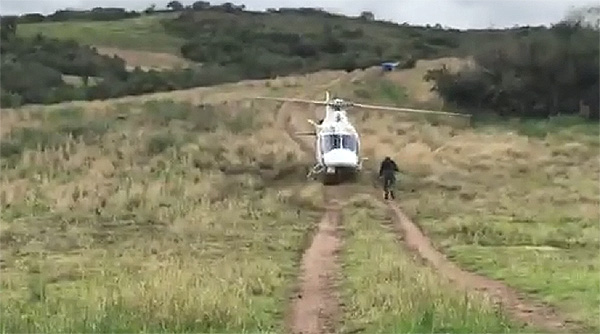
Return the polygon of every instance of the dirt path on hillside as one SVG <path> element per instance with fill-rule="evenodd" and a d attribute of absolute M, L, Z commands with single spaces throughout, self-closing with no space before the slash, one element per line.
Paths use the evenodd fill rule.
<path fill-rule="evenodd" d="M 417 253 L 440 273 L 462 289 L 474 290 L 485 293 L 492 298 L 494 302 L 500 305 L 513 319 L 553 333 L 583 333 L 590 332 L 581 324 L 569 321 L 559 315 L 550 307 L 534 300 L 498 281 L 463 270 L 447 259 L 442 253 L 435 249 L 430 239 L 421 231 L 417 225 L 410 220 L 394 202 L 387 202 L 395 223 L 394 228 L 408 248 Z"/>
<path fill-rule="evenodd" d="M 288 327 L 292 334 L 316 334 L 335 333 L 340 319 L 340 298 L 338 292 L 338 284 L 340 280 L 341 270 L 338 255 L 342 245 L 341 230 L 341 196 L 348 193 L 342 186 L 337 187 L 323 187 L 323 193 L 326 211 L 320 223 L 310 246 L 303 255 L 301 273 L 299 280 L 298 294 L 294 297 L 289 315 Z M 309 155 L 314 152 L 310 142 L 313 138 L 302 138 L 295 135 L 300 119 L 292 117 L 291 110 L 314 110 L 314 106 L 295 106 L 291 103 L 283 103 L 277 111 L 277 122 L 304 153 Z M 338 78 L 314 89 L 316 95 L 318 89 L 326 89 L 336 84 L 342 78 Z M 298 116 L 313 117 L 303 113 Z"/>
<path fill-rule="evenodd" d="M 138 66 L 145 70 L 155 69 L 156 70 L 165 70 L 178 67 L 182 68 L 186 68 L 195 63 L 192 61 L 172 53 L 158 52 L 144 51 L 111 47 L 97 46 L 96 49 L 101 54 L 111 56 L 115 55 L 125 60 L 127 66 L 132 69 Z"/>
<path fill-rule="evenodd" d="M 335 201 L 330 201 L 326 207 L 326 212 L 318 226 L 318 230 L 310 246 L 303 255 L 298 294 L 295 295 L 292 303 L 289 322 L 290 334 L 315 334 L 336 333 L 339 319 L 339 297 L 337 293 L 337 282 L 339 281 L 340 265 L 337 258 L 342 243 L 339 231 L 341 220 L 341 205 Z"/>

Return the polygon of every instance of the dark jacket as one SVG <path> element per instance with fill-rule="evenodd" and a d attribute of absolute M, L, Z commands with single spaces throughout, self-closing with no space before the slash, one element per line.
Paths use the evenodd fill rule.
<path fill-rule="evenodd" d="M 388 158 L 387 158 L 382 161 L 380 168 L 379 175 L 380 176 L 394 176 L 394 172 L 399 172 L 399 170 L 396 164 L 392 159 Z"/>

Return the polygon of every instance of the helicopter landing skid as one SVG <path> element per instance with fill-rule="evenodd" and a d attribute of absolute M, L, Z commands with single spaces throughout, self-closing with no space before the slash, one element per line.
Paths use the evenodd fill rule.
<path fill-rule="evenodd" d="M 307 175 L 307 178 L 311 179 L 309 178 L 315 179 L 315 175 L 317 175 L 321 173 L 324 169 L 324 166 L 320 164 L 315 164 L 312 169 L 311 169 Z"/>
<path fill-rule="evenodd" d="M 357 171 L 362 171 L 363 167 L 364 160 L 365 161 L 369 159 L 367 158 L 361 158 L 359 162 L 357 167 Z"/>

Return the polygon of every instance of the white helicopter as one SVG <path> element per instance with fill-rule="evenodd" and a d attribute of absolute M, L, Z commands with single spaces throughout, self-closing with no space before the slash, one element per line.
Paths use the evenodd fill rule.
<path fill-rule="evenodd" d="M 326 91 L 324 101 L 307 100 L 292 98 L 260 97 L 254 99 L 272 100 L 282 102 L 310 103 L 325 106 L 325 117 L 319 122 L 309 119 L 308 122 L 314 126 L 315 132 L 301 132 L 296 135 L 310 135 L 316 137 L 315 146 L 315 155 L 316 163 L 307 175 L 308 179 L 322 174 L 324 184 L 330 184 L 342 182 L 343 180 L 354 179 L 358 172 L 362 170 L 363 162 L 369 158 L 360 157 L 360 138 L 357 131 L 348 118 L 346 112 L 349 107 L 357 107 L 367 109 L 384 110 L 415 113 L 446 115 L 469 117 L 470 115 L 446 112 L 392 107 L 361 104 L 347 101 L 340 98 L 330 98 L 330 93 Z"/>

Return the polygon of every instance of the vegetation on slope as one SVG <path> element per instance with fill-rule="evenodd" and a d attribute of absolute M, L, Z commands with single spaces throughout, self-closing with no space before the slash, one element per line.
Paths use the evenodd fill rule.
<path fill-rule="evenodd" d="M 74 38 L 85 44 L 168 50 L 179 53 L 186 58 L 204 64 L 199 68 L 159 72 L 145 72 L 138 70 L 123 77 L 103 75 L 97 87 L 75 88 L 58 81 L 54 72 L 51 86 L 42 93 L 33 85 L 5 91 L 1 106 L 17 106 L 23 103 L 50 103 L 75 99 L 97 99 L 206 85 L 245 79 L 256 79 L 328 69 L 351 70 L 375 65 L 387 60 L 400 60 L 402 67 L 413 67 L 416 59 L 473 55 L 481 68 L 455 74 L 443 70 L 430 73 L 443 97 L 458 107 L 496 112 L 502 115 L 537 116 L 580 112 L 580 103 L 590 108 L 589 117 L 598 116 L 598 45 L 595 31 L 586 27 L 569 28 L 565 23 L 551 29 L 523 27 L 515 29 L 460 31 L 437 26 L 419 27 L 376 21 L 371 13 L 366 12 L 355 18 L 332 14 L 313 8 L 269 10 L 265 12 L 251 12 L 230 3 L 214 6 L 202 1 L 186 6 L 174 0 L 168 4 L 172 10 L 169 15 L 151 8 L 142 16 L 125 19 L 126 12 L 109 9 L 78 13 L 62 12 L 51 17 L 36 19 L 42 23 L 21 24 L 18 30 L 23 32 L 2 50 L 3 65 L 9 57 L 19 67 L 25 67 L 15 55 L 20 45 L 35 45 L 44 50 L 50 40 L 34 36 L 40 33 L 59 38 Z M 3 18 L 3 37 L 14 36 L 18 22 L 36 22 L 30 18 Z M 55 66 L 56 61 L 42 61 L 42 65 L 64 74 L 63 66 Z M 60 48 L 75 49 L 75 44 L 71 41 L 68 47 L 60 43 Z M 2 80 L 3 86 L 13 79 L 5 75 Z M 70 62 L 71 58 L 63 57 L 61 63 Z M 60 94 L 51 90 L 61 85 Z M 137 32 L 127 38 L 125 32 Z M 110 27 L 102 21 L 111 19 Z M 25 53 L 30 54 L 32 48 L 25 48 Z M 87 16 L 91 22 L 83 21 Z M 503 50 L 498 57 L 497 50 Z"/>
<path fill-rule="evenodd" d="M 492 110 L 502 116 L 547 117 L 562 114 L 581 114 L 585 117 L 597 119 L 600 117 L 600 66 L 599 31 L 576 22 L 562 22 L 549 29 L 541 29 L 536 31 L 524 30 L 516 36 L 505 36 L 499 43 L 484 47 L 474 55 L 475 66 L 453 73 L 444 68 L 430 71 L 426 78 L 435 80 L 436 88 L 447 101 L 462 109 L 477 113 Z"/>
<path fill-rule="evenodd" d="M 48 21 L 37 23 L 18 23 L 17 34 L 22 37 L 34 37 L 40 33 L 47 37 L 68 40 L 72 39 L 83 45 L 101 46 L 152 52 L 168 52 L 179 56 L 181 47 L 185 41 L 172 34 L 167 33 L 160 22 L 166 20 L 174 18 L 177 14 L 162 13 L 154 15 L 143 15 L 135 18 L 109 21 L 92 20 L 86 21 Z"/>
<path fill-rule="evenodd" d="M 125 60 L 115 56 L 100 55 L 94 48 L 79 45 L 72 41 L 63 41 L 38 35 L 34 39 L 14 36 L 4 39 L 0 48 L 2 72 L 0 77 L 2 85 L 0 102 L 2 107 L 16 107 L 28 103 L 47 104 L 75 100 L 89 100 L 113 98 L 117 97 L 209 85 L 221 82 L 239 81 L 241 77 L 234 73 L 224 73 L 220 67 L 207 65 L 199 69 L 188 68 L 166 71 L 145 71 L 138 67 L 132 71 L 127 71 Z M 73 75 L 82 77 L 83 85 L 73 84 L 65 79 L 64 75 Z"/>
<path fill-rule="evenodd" d="M 255 68 L 258 72 L 263 71 L 278 73 L 314 71 L 325 68 L 350 70 L 372 66 L 386 60 L 400 60 L 404 66 L 412 66 L 416 58 L 437 57 L 454 53 L 460 45 L 461 34 L 457 31 L 380 24 L 361 18 L 355 18 L 333 15 L 315 10 L 283 10 L 264 13 L 213 11 L 185 11 L 176 19 L 163 22 L 165 28 L 187 40 L 181 49 L 182 54 L 187 58 L 204 63 L 218 63 L 222 65 L 237 65 L 247 70 Z M 245 75 L 254 76 L 251 71 Z"/>
<path fill-rule="evenodd" d="M 305 58 L 297 57 L 288 58 L 285 50 L 290 42 L 300 42 L 299 36 L 287 42 L 286 40 L 295 36 L 264 31 L 256 22 L 255 14 L 244 12 L 229 13 L 217 7 L 199 12 L 191 11 L 182 13 L 179 17 L 174 19 L 167 16 L 154 20 L 139 18 L 124 20 L 116 25 L 124 28 L 105 30 L 106 23 L 92 23 L 92 29 L 100 29 L 104 37 L 94 42 L 88 37 L 100 34 L 86 32 L 84 43 L 106 43 L 107 38 L 122 39 L 120 32 L 124 30 L 131 31 L 125 25 L 136 26 L 138 21 L 155 22 L 147 29 L 156 29 L 162 19 L 167 28 L 161 37 L 172 36 L 173 41 L 190 39 L 186 29 L 210 34 L 207 40 L 196 37 L 181 47 L 184 55 L 193 60 L 202 61 L 201 67 L 159 72 L 153 71 L 145 72 L 140 69 L 117 77 L 104 72 L 93 74 L 102 78 L 96 85 L 80 87 L 70 86 L 56 76 L 60 73 L 80 75 L 86 79 L 90 70 L 72 69 L 67 73 L 55 63 L 68 63 L 73 61 L 73 53 L 89 53 L 91 57 L 99 57 L 87 47 L 78 47 L 74 41 L 63 42 L 39 36 L 30 28 L 23 34 L 17 34 L 20 29 L 15 20 L 4 18 L 2 32 L 4 43 L 1 56 L 4 64 L 9 62 L 17 67 L 25 67 L 22 55 L 34 53 L 30 46 L 35 46 L 45 54 L 53 52 L 53 45 L 69 51 L 59 53 L 50 60 L 43 59 L 43 54 L 33 60 L 53 71 L 52 87 L 61 86 L 60 94 L 51 89 L 41 90 L 32 83 L 14 88 L 9 85 L 2 85 L 11 88 L 4 91 L 3 107 L 18 106 L 25 103 L 51 103 L 76 99 L 98 99 L 214 84 L 218 83 L 312 71 L 324 68 L 342 68 L 352 69 L 358 66 L 352 58 L 358 51 L 355 46 L 343 56 L 351 61 L 339 61 L 331 54 L 348 49 L 348 40 L 342 42 L 332 35 L 319 38 L 320 32 L 311 38 L 330 45 L 328 52 L 320 52 L 319 45 L 297 45 L 296 50 L 304 47 Z M 67 23 L 37 23 L 37 33 L 44 33 L 46 29 L 54 36 L 79 37 L 71 34 L 76 26 L 83 27 L 88 23 L 76 21 Z M 279 29 L 287 14 L 261 13 L 265 17 L 275 16 L 277 22 L 269 22 L 270 30 Z M 192 17 L 215 23 L 215 32 L 206 27 L 197 27 Z M 362 36 L 362 31 L 357 29 L 357 34 L 350 37 L 354 46 L 368 40 L 370 36 Z M 149 30 L 146 36 L 135 36 L 136 40 L 156 42 L 154 30 Z M 211 53 L 210 58 L 199 49 L 200 42 L 209 44 Z M 381 52 L 387 47 L 380 41 L 374 52 Z M 13 80 L 11 72 L 3 77 L 3 82 L 7 83 Z M 230 35 L 236 33 L 248 35 L 241 39 L 233 39 Z M 120 43 L 136 46 L 141 42 L 129 43 L 129 39 Z M 379 61 L 368 55 L 369 65 Z M 26 73 L 25 78 L 35 78 L 35 73 Z M 321 54 L 327 55 L 327 60 L 318 60 Z M 329 20 L 318 15 L 316 21 Z M 85 58 L 80 56 L 79 62 L 90 62 Z M 305 26 L 296 19 L 298 28 Z M 306 35 L 306 31 L 300 31 L 301 36 Z M 408 66 L 413 58 L 407 58 Z M 124 71 L 124 65 L 117 70 Z M 232 23 L 231 14 L 236 19 Z M 245 34 L 241 29 L 247 29 Z"/>

